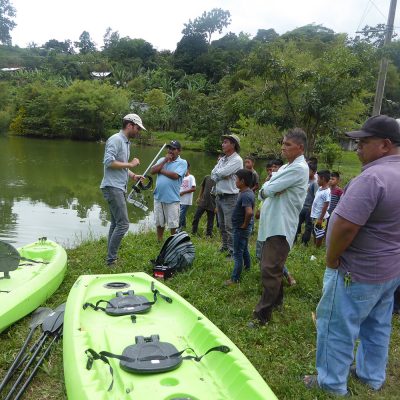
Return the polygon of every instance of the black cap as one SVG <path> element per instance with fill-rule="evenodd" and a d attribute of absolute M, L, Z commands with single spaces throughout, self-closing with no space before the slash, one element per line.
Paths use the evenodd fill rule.
<path fill-rule="evenodd" d="M 380 115 L 371 117 L 367 120 L 359 131 L 346 132 L 346 135 L 353 139 L 357 139 L 367 137 L 377 137 L 385 139 L 389 139 L 396 144 L 400 144 L 400 126 L 398 122 L 393 118 L 389 117 L 385 115 Z"/>
<path fill-rule="evenodd" d="M 181 150 L 181 146 L 180 142 L 176 140 L 173 140 L 165 147 L 170 148 L 177 149 Z"/>

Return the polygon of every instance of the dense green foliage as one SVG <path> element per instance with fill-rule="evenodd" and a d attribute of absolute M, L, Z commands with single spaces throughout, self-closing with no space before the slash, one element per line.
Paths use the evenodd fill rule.
<path fill-rule="evenodd" d="M 110 128 L 117 128 L 124 113 L 128 111 L 139 112 L 149 130 L 183 132 L 193 139 L 201 140 L 210 152 L 219 148 L 219 136 L 228 130 L 239 132 L 245 143 L 253 143 L 253 154 L 260 156 L 276 153 L 282 132 L 294 126 L 302 127 L 308 135 L 308 153 L 315 152 L 314 148 L 324 137 L 329 137 L 335 142 L 345 131 L 358 126 L 370 114 L 380 56 L 384 54 L 391 59 L 382 113 L 400 117 L 400 77 L 399 40 L 382 49 L 380 32 L 365 28 L 357 38 L 350 38 L 320 25 L 313 24 L 295 29 L 280 36 L 272 29 L 260 29 L 253 38 L 242 32 L 238 34 L 230 32 L 211 42 L 211 34 L 220 33 L 231 23 L 229 11 L 214 9 L 185 24 L 175 51 L 157 51 L 151 44 L 140 38 L 122 37 L 109 27 L 105 33 L 102 49 L 98 49 L 87 31 L 82 32 L 78 41 L 50 39 L 40 47 L 32 43 L 27 49 L 9 46 L 0 46 L 1 67 L 21 67 L 17 72 L 0 72 L 2 94 L 4 98 L 0 99 L 0 130 L 23 135 L 66 137 L 88 140 L 105 138 L 111 133 Z M 91 72 L 112 72 L 96 81 Z"/>

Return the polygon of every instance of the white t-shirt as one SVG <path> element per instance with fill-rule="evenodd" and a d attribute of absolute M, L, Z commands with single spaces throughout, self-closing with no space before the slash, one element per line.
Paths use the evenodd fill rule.
<path fill-rule="evenodd" d="M 331 197 L 330 188 L 323 189 L 320 187 L 316 193 L 315 196 L 312 206 L 311 213 L 311 218 L 319 218 L 324 204 L 326 202 L 330 202 Z M 330 216 L 327 210 L 324 216 L 324 219 L 326 219 Z M 328 207 L 329 209 L 329 204 Z"/>
<path fill-rule="evenodd" d="M 180 188 L 180 192 L 186 191 L 190 189 L 195 188 L 196 184 L 195 178 L 193 175 L 189 175 L 184 177 Z M 187 205 L 192 205 L 193 199 L 193 192 L 182 195 L 180 198 L 180 204 Z"/>

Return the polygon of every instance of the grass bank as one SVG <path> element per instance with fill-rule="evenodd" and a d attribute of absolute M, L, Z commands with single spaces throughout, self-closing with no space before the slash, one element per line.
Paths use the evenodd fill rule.
<path fill-rule="evenodd" d="M 324 250 L 296 246 L 289 255 L 288 266 L 298 283 L 295 287 L 285 289 L 285 302 L 283 310 L 274 314 L 273 323 L 259 330 L 249 330 L 246 326 L 254 306 L 258 300 L 261 290 L 258 266 L 254 258 L 251 271 L 244 274 L 242 282 L 234 287 L 226 288 L 222 286 L 222 282 L 229 277 L 232 266 L 218 251 L 219 240 L 194 237 L 193 241 L 196 247 L 196 261 L 191 269 L 168 280 L 166 284 L 190 302 L 203 313 L 233 340 L 248 358 L 280 399 L 327 399 L 332 397 L 315 390 L 309 391 L 304 388 L 300 378 L 305 374 L 314 372 L 315 346 L 315 329 L 311 316 L 317 305 L 321 293 L 322 277 L 324 269 Z M 68 251 L 68 269 L 64 283 L 45 305 L 53 307 L 65 302 L 70 288 L 80 274 L 101 274 L 109 272 L 104 264 L 106 245 L 105 239 L 85 242 L 76 248 Z M 141 271 L 151 273 L 150 259 L 157 255 L 159 249 L 154 232 L 135 235 L 130 234 L 124 239 L 120 254 L 121 262 L 115 273 Z M 400 321 L 398 315 L 394 319 L 386 386 L 381 392 L 375 393 L 350 378 L 349 387 L 355 399 L 398 399 L 400 391 L 399 373 L 400 367 Z M 62 344 L 58 343 L 50 358 L 41 369 L 25 398 L 59 400 L 66 398 L 63 380 L 62 351 Z M 12 359 L 15 355 L 28 331 L 29 316 L 0 334 L 0 375 L 3 376 Z M 251 253 L 254 254 L 254 236 L 251 245 Z M 315 261 L 310 261 L 311 254 L 317 257 Z"/>

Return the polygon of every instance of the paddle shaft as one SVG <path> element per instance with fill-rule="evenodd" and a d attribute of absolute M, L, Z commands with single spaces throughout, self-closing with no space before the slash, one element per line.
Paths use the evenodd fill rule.
<path fill-rule="evenodd" d="M 3 379 L 0 384 L 0 394 L 12 376 L 15 370 L 18 366 L 19 362 L 29 343 L 33 335 L 36 328 L 36 326 L 32 328 L 31 328 L 26 339 L 25 340 L 22 347 L 16 357 L 12 364 L 8 370 L 6 375 Z"/>
<path fill-rule="evenodd" d="M 53 339 L 48 346 L 43 354 L 40 358 L 29 376 L 15 397 L 14 400 L 18 400 L 23 394 L 30 383 L 34 377 L 37 371 L 49 353 L 52 347 L 56 340 L 58 340 L 61 334 L 62 329 L 60 329 L 60 331 L 55 335 Z"/>
<path fill-rule="evenodd" d="M 13 385 L 8 394 L 4 400 L 10 400 L 12 395 L 15 391 L 22 380 L 23 377 L 28 369 L 32 364 L 36 357 L 39 352 L 47 339 L 48 333 L 45 333 L 41 341 L 24 368 Z"/>

